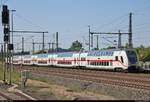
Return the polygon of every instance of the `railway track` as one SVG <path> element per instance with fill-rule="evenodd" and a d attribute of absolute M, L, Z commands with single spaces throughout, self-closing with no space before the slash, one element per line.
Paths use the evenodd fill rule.
<path fill-rule="evenodd" d="M 8 96 L 1 92 L 0 91 L 0 95 L 3 101 L 4 100 L 14 100 L 12 98 Z"/>
<path fill-rule="evenodd" d="M 32 99 L 18 92 L 11 93 L 11 96 L 10 93 L 6 92 L 0 92 L 0 100 L 11 100 L 9 101 L 18 100 L 32 100 Z"/>
<path fill-rule="evenodd" d="M 35 99 L 23 93 L 21 93 L 23 92 L 17 89 L 14 89 L 17 87 L 15 85 L 11 85 L 5 84 L 2 82 L 0 82 L 0 101 L 3 100 L 11 100 L 9 101 L 17 100 L 35 100 Z"/>
<path fill-rule="evenodd" d="M 98 71 L 92 70 L 87 70 L 75 69 L 71 69 L 55 68 L 48 68 L 38 67 L 40 68 L 35 67 L 23 66 L 24 67 L 20 70 L 30 70 L 34 73 L 47 75 L 52 76 L 58 76 L 67 78 L 71 78 L 76 79 L 89 81 L 98 83 L 102 83 L 112 85 L 116 85 L 124 87 L 128 87 L 137 89 L 150 90 L 150 77 L 148 76 L 139 76 L 136 74 L 123 73 L 111 72 Z"/>

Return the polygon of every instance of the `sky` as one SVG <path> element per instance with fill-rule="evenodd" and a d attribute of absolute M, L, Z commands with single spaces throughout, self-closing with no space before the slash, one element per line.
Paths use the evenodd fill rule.
<path fill-rule="evenodd" d="M 48 31 L 49 33 L 45 35 L 45 43 L 52 42 L 56 40 L 54 38 L 57 31 L 59 34 L 59 47 L 64 48 L 69 48 L 74 40 L 78 40 L 82 43 L 84 48 L 88 50 L 87 42 L 88 44 L 88 24 L 91 28 L 91 31 L 100 32 L 118 32 L 119 29 L 122 32 L 128 32 L 129 18 L 129 13 L 132 12 L 133 14 L 133 43 L 134 47 L 142 45 L 146 46 L 150 46 L 150 7 L 150 0 L 1 0 L 1 12 L 2 10 L 2 4 L 7 4 L 9 9 L 10 10 L 14 9 L 17 11 L 12 14 L 14 14 L 13 18 L 14 22 L 14 30 L 38 31 Z M 21 47 L 21 39 L 23 35 L 25 42 L 25 51 L 32 51 L 32 43 L 33 38 L 35 42 L 42 42 L 42 34 L 32 34 L 14 33 L 14 35 L 20 35 L 18 36 L 14 36 L 15 49 L 19 51 Z M 113 46 L 112 42 L 115 40 L 118 40 L 118 36 L 114 35 L 99 35 L 99 48 L 105 48 L 109 46 Z M 128 35 L 122 35 L 122 44 L 125 45 L 128 41 Z M 3 42 L 3 27 L 1 23 L 0 28 L 0 42 Z M 41 49 L 42 45 L 36 45 L 36 50 Z M 96 47 L 96 37 L 94 37 L 94 47 Z M 45 44 L 46 48 L 48 48 L 48 44 Z"/>

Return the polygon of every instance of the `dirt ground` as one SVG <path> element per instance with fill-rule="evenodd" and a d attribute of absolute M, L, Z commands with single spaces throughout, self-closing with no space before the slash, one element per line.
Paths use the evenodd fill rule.
<path fill-rule="evenodd" d="M 68 88 L 63 86 L 55 85 L 54 84 L 52 85 L 39 81 L 33 80 L 28 80 L 27 83 L 25 90 L 25 92 L 29 94 L 33 97 L 38 99 L 39 100 L 44 100 L 42 99 L 47 100 L 117 100 L 114 97 L 102 95 L 86 91 L 78 92 L 76 92 Z"/>

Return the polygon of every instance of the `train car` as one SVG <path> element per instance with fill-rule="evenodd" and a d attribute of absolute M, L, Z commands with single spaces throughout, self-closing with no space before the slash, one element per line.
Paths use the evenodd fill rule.
<path fill-rule="evenodd" d="M 73 59 L 74 61 L 73 57 L 73 53 L 75 52 L 61 52 L 63 53 L 58 53 L 56 60 L 57 62 L 56 66 L 59 67 L 73 67 Z"/>
<path fill-rule="evenodd" d="M 87 67 L 86 65 L 87 68 L 98 69 L 114 69 L 112 62 L 113 64 L 113 58 L 114 60 L 113 56 L 114 52 L 112 50 L 108 51 L 104 50 L 98 50 L 96 51 L 92 51 L 88 52 L 87 59 Z"/>
<path fill-rule="evenodd" d="M 87 65 L 86 67 L 96 69 L 94 68 L 99 69 L 103 69 L 118 70 L 136 70 L 138 62 L 137 57 L 135 50 L 129 49 L 124 50 L 116 49 L 112 50 L 112 49 L 110 50 L 104 50 L 92 51 L 88 52 L 87 59 L 88 64 Z"/>

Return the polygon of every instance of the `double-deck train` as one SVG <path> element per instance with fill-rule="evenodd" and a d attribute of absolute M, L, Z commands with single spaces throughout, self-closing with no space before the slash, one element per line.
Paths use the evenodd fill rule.
<path fill-rule="evenodd" d="M 64 52 L 52 53 L 44 54 L 26 55 L 17 55 L 13 57 L 13 64 L 21 65 L 20 64 L 24 65 L 28 65 L 45 66 L 54 66 L 59 67 L 78 68 L 82 68 L 80 67 L 87 69 L 85 68 L 95 69 L 120 70 L 128 71 L 131 70 L 137 70 L 138 60 L 138 58 L 135 50 L 133 49 L 109 49 L 105 50 L 99 50 L 84 52 Z"/>

